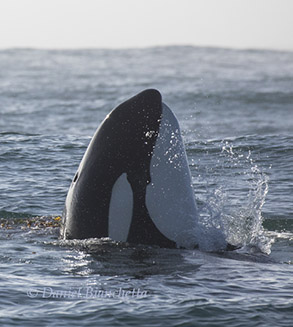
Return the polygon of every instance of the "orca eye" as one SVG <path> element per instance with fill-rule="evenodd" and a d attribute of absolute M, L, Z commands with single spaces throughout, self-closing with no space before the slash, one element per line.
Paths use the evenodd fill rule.
<path fill-rule="evenodd" d="M 77 181 L 78 177 L 78 172 L 77 172 L 74 177 L 73 182 L 73 183 Z"/>

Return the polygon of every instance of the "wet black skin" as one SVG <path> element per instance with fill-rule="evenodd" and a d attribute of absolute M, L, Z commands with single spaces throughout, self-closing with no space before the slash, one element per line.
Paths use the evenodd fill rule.
<path fill-rule="evenodd" d="M 77 172 L 70 187 L 73 193 L 72 200 L 65 207 L 63 215 L 63 227 L 61 231 L 61 237 L 67 239 L 77 239 L 109 237 L 108 229 L 109 209 L 113 185 L 123 173 L 127 173 L 127 179 L 131 186 L 133 194 L 133 210 L 131 223 L 127 241 L 131 243 L 136 243 L 156 245 L 163 247 L 176 247 L 175 243 L 163 235 L 157 228 L 150 217 L 145 203 L 146 187 L 151 182 L 150 171 L 150 164 L 156 140 L 159 130 L 162 111 L 162 101 L 161 94 L 156 90 L 150 89 L 142 92 L 116 107 L 103 122 L 94 135 L 86 152 L 82 169 Z"/>

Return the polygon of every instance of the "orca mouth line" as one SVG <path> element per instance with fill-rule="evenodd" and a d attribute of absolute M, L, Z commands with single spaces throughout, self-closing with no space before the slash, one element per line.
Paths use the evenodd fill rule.
<path fill-rule="evenodd" d="M 113 240 L 138 244 L 155 245 L 168 248 L 192 248 L 197 247 L 196 233 L 198 214 L 192 187 L 191 175 L 178 121 L 173 113 L 167 105 L 163 103 L 160 92 L 154 89 L 148 89 L 127 100 L 112 110 L 96 131 L 84 155 L 67 194 L 62 222 L 61 235 L 62 239 L 80 239 L 109 237 Z M 238 247 L 227 244 L 227 250 L 234 250 Z"/>

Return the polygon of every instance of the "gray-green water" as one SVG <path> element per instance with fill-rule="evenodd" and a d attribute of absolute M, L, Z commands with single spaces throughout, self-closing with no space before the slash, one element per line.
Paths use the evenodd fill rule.
<path fill-rule="evenodd" d="M 293 52 L 250 51 L 189 47 L 164 47 L 136 50 L 74 50 L 70 51 L 36 50 L 0 50 L 0 218 L 9 220 L 9 227 L 4 222 L 0 231 L 1 252 L 0 257 L 0 326 L 281 326 L 291 326 L 293 318 L 293 281 L 292 277 L 293 243 L 293 211 L 292 207 L 293 181 Z M 183 133 L 203 230 L 200 250 L 170 250 L 115 243 L 109 240 L 58 241 L 58 227 L 30 227 L 18 220 L 39 216 L 45 221 L 61 214 L 68 187 L 93 133 L 109 111 L 121 102 L 148 87 L 160 89 L 165 103 L 177 114 Z M 239 251 L 227 253 L 216 253 L 219 230 L 230 241 L 243 246 Z"/>

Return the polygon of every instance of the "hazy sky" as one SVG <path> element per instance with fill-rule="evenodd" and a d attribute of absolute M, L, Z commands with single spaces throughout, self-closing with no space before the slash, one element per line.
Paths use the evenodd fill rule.
<path fill-rule="evenodd" d="M 140 47 L 156 45 L 182 44 L 250 48 L 262 48 L 285 49 L 293 50 L 293 0 L 0 0 L 0 48 L 17 47 L 64 48 L 97 47 Z"/>

